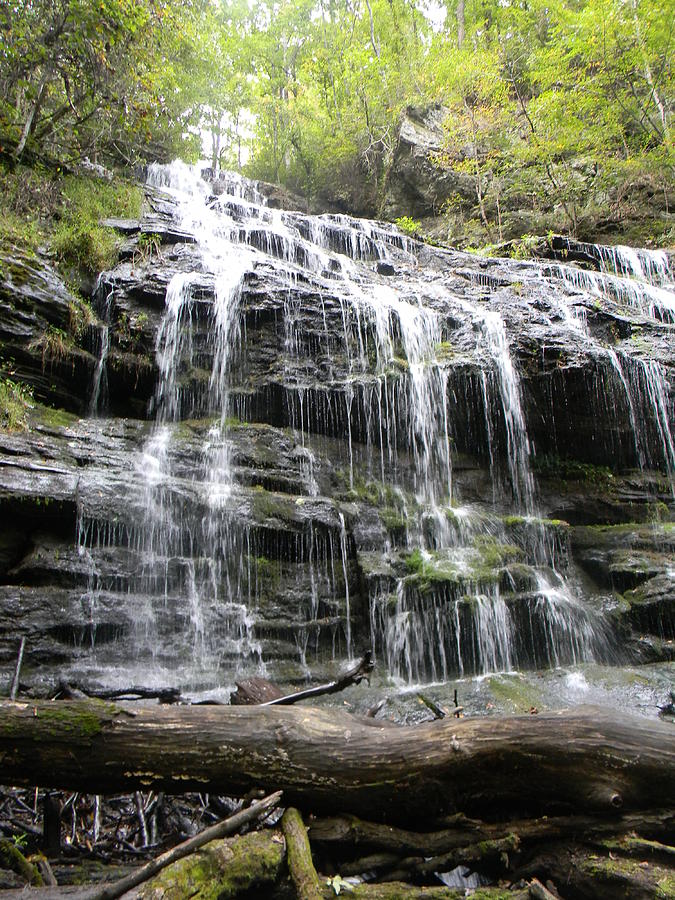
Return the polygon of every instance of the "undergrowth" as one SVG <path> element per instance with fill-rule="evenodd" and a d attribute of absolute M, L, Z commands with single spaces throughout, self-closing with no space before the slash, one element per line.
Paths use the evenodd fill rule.
<path fill-rule="evenodd" d="M 4 211 L 0 226 L 0 244 L 9 244 L 30 253 L 42 248 L 52 252 L 63 275 L 69 278 L 79 273 L 94 275 L 115 263 L 119 239 L 113 230 L 101 226 L 99 220 L 110 217 L 139 218 L 143 196 L 141 187 L 119 178 L 110 183 L 84 174 L 65 175 L 17 165 L 12 171 L 0 164 L 0 202 Z"/>
<path fill-rule="evenodd" d="M 29 387 L 18 383 L 9 378 L 0 377 L 0 427 L 9 430 L 25 430 L 28 426 L 27 416 L 33 400 L 32 391 Z"/>

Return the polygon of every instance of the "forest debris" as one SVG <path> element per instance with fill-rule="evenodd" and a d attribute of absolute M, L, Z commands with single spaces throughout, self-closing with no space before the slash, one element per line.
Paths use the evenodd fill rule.
<path fill-rule="evenodd" d="M 529 884 L 529 895 L 532 900 L 558 900 L 558 896 L 550 891 L 535 877 Z"/>
<path fill-rule="evenodd" d="M 237 690 L 230 695 L 230 703 L 233 705 L 255 705 L 262 704 L 268 701 L 281 698 L 284 694 L 276 685 L 267 679 L 257 676 L 246 680 L 236 682 Z"/>
<path fill-rule="evenodd" d="M 15 872 L 29 884 L 37 886 L 41 886 L 43 882 L 42 878 L 36 866 L 27 860 L 15 842 L 4 838 L 0 838 L 0 868 L 8 869 Z"/>
<path fill-rule="evenodd" d="M 171 704 L 181 702 L 181 693 L 179 689 L 174 687 L 154 688 L 139 686 L 133 686 L 128 688 L 108 689 L 94 689 L 89 687 L 85 690 L 82 686 L 60 680 L 54 699 L 74 699 L 90 697 L 95 699 L 129 701 L 154 699 L 163 704 Z"/>
<path fill-rule="evenodd" d="M 447 716 L 447 711 L 441 707 L 434 701 L 432 699 L 421 693 L 417 693 L 418 698 L 433 714 L 435 719 L 443 719 Z"/>
<path fill-rule="evenodd" d="M 436 856 L 483 841 L 500 841 L 512 833 L 517 835 L 521 843 L 549 841 L 582 834 L 588 839 L 629 833 L 639 828 L 653 834 L 669 834 L 675 826 L 675 809 L 610 817 L 568 816 L 516 819 L 501 823 L 484 822 L 460 816 L 452 827 L 437 831 L 421 832 L 411 831 L 361 819 L 348 815 L 312 819 L 309 829 L 309 836 L 313 844 L 318 844 L 328 850 L 332 846 L 343 845 L 369 851 Z M 654 851 L 665 846 L 654 841 L 644 841 L 642 854 L 650 847 Z"/>

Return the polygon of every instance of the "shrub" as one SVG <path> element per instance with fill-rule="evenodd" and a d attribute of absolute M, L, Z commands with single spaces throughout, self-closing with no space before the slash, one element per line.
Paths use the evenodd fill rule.
<path fill-rule="evenodd" d="M 403 233 L 411 237 L 420 235 L 421 222 L 415 221 L 411 216 L 404 216 L 395 219 L 395 223 Z"/>

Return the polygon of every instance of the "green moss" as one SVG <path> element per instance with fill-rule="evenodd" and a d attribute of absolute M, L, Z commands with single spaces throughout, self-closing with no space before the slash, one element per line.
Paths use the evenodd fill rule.
<path fill-rule="evenodd" d="M 409 574 L 408 580 L 411 584 L 415 583 L 422 592 L 429 590 L 434 584 L 445 583 L 458 583 L 461 577 L 461 571 L 452 561 L 445 556 L 432 552 L 423 553 L 420 549 L 416 549 L 404 555 L 403 559 Z"/>
<path fill-rule="evenodd" d="M 188 897 L 198 900 L 227 900 L 249 890 L 252 897 L 254 890 L 264 884 L 274 882 L 280 874 L 285 848 L 284 841 L 278 834 L 267 831 L 247 834 L 237 838 L 213 841 L 188 857 L 173 864 L 139 890 L 139 897 L 148 899 L 161 897 L 165 900 L 183 900 Z"/>
<path fill-rule="evenodd" d="M 286 496 L 271 493 L 263 489 L 254 491 L 253 497 L 252 508 L 255 515 L 259 520 L 275 519 L 285 521 L 292 521 L 295 517 L 294 502 Z"/>
<path fill-rule="evenodd" d="M 490 677 L 487 682 L 490 694 L 500 706 L 508 706 L 513 712 L 526 713 L 533 707 L 541 708 L 541 694 L 526 677 L 519 675 L 499 675 Z"/>
<path fill-rule="evenodd" d="M 35 404 L 34 408 L 30 416 L 30 424 L 41 425 L 51 428 L 63 428 L 68 427 L 78 421 L 78 416 L 61 409 L 45 406 L 41 404 Z"/>
<path fill-rule="evenodd" d="M 96 274 L 116 261 L 119 238 L 110 230 L 100 226 L 100 219 L 110 217 L 139 218 L 144 194 L 141 187 L 118 177 L 110 183 L 88 175 L 52 176 L 24 166 L 17 166 L 13 171 L 0 166 L 0 198 L 3 208 L 3 216 L 0 225 L 0 240 L 33 252 L 46 242 L 55 254 L 63 274 L 78 272 Z"/>
<path fill-rule="evenodd" d="M 23 878 L 28 883 L 32 885 L 39 886 L 43 886 L 43 881 L 36 867 L 26 859 L 19 849 L 12 841 L 2 838 L 0 841 L 0 868 L 7 869 L 15 872 Z"/>
<path fill-rule="evenodd" d="M 102 733 L 105 724 L 121 712 L 120 708 L 112 704 L 96 701 L 89 701 L 76 707 L 69 705 L 62 705 L 57 702 L 52 706 L 40 706 L 38 713 L 41 722 L 40 735 L 40 741 L 50 741 L 56 739 L 63 741 L 69 734 L 79 739 L 84 738 L 92 739 Z"/>
<path fill-rule="evenodd" d="M 590 858 L 584 861 L 582 867 L 592 876 L 600 876 L 604 878 L 612 879 L 626 876 L 635 878 L 644 877 L 645 871 L 638 861 L 624 858 L 608 858 Z"/>
<path fill-rule="evenodd" d="M 278 583 L 281 575 L 279 562 L 271 561 L 262 555 L 257 557 L 252 557 L 250 561 L 255 577 L 258 581 L 264 581 L 268 588 L 274 588 Z"/>
<path fill-rule="evenodd" d="M 478 555 L 477 568 L 490 570 L 500 568 L 511 562 L 521 561 L 524 557 L 524 551 L 516 545 L 498 542 L 494 537 L 487 535 L 480 535 L 475 539 L 474 546 Z"/>
<path fill-rule="evenodd" d="M 556 479 L 564 481 L 574 481 L 607 487 L 611 485 L 614 477 L 610 469 L 605 466 L 598 466 L 576 460 L 564 459 L 554 455 L 546 454 L 534 457 L 533 464 L 534 471 L 544 478 Z"/>
<path fill-rule="evenodd" d="M 407 520 L 398 510 L 387 507 L 380 510 L 380 518 L 386 529 L 390 532 L 398 532 L 405 531 L 407 524 Z"/>
<path fill-rule="evenodd" d="M 451 342 L 447 341 L 442 341 L 435 346 L 436 357 L 439 362 L 449 361 L 456 355 L 456 351 Z"/>
<path fill-rule="evenodd" d="M 26 430 L 28 426 L 28 414 L 33 404 L 32 389 L 7 378 L 0 378 L 0 428 L 7 430 Z"/>
<path fill-rule="evenodd" d="M 372 506 L 383 507 L 399 512 L 406 508 L 411 509 L 417 506 L 415 499 L 390 485 L 378 480 L 372 479 L 367 480 L 358 474 L 354 474 L 350 484 L 350 471 L 340 469 L 335 472 L 335 476 L 338 483 L 338 496 L 352 502 L 358 501 Z"/>

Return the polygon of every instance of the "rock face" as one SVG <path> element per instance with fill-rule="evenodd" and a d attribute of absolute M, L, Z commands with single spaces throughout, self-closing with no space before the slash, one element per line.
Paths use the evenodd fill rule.
<path fill-rule="evenodd" d="M 388 171 L 380 212 L 384 217 L 391 220 L 404 216 L 410 216 L 416 219 L 429 219 L 440 215 L 445 205 L 451 198 L 469 207 L 476 206 L 475 187 L 470 176 L 457 174 L 441 166 L 439 157 L 443 148 L 443 124 L 449 111 L 438 104 L 428 108 L 409 107 L 402 116 L 392 162 Z"/>
<path fill-rule="evenodd" d="M 658 254 L 598 252 L 597 272 L 558 263 L 481 259 L 412 242 L 391 226 L 337 215 L 315 216 L 270 207 L 256 185 L 235 176 L 220 176 L 215 191 L 191 169 L 152 167 L 143 222 L 110 222 L 125 236 L 118 266 L 100 277 L 95 303 L 99 318 L 68 340 L 69 355 L 51 370 L 40 340 L 53 322 L 66 334 L 71 298 L 45 262 L 4 256 L 0 295 L 5 311 L 1 337 L 40 401 L 90 415 L 80 418 L 37 407 L 29 433 L 0 433 L 0 661 L 9 682 L 20 637 L 27 637 L 23 682 L 46 694 L 61 677 L 89 686 L 176 685 L 193 697 L 228 696 L 237 677 L 259 674 L 295 684 L 370 646 L 382 673 L 407 683 L 444 682 L 477 674 L 666 660 L 673 654 L 673 442 L 672 357 L 675 311 L 668 260 Z"/>

